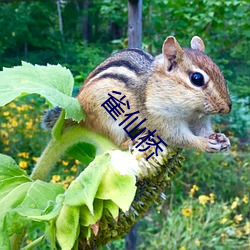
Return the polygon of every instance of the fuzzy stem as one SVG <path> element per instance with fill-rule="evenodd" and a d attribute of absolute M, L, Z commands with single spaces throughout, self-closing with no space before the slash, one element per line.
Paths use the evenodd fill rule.
<path fill-rule="evenodd" d="M 40 179 L 41 180 L 45 180 L 48 176 L 52 169 L 60 158 L 63 153 L 71 146 L 81 141 L 89 143 L 95 146 L 97 151 L 96 154 L 97 155 L 104 153 L 106 150 L 117 149 L 117 147 L 109 140 L 105 137 L 101 135 L 91 131 L 81 126 L 72 126 L 72 127 L 65 129 L 62 134 L 60 138 L 52 138 L 44 151 L 38 161 L 30 177 L 34 180 Z"/>

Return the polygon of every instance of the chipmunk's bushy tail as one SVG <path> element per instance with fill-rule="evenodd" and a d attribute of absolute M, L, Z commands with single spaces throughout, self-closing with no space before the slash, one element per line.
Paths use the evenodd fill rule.
<path fill-rule="evenodd" d="M 62 109 L 59 107 L 57 106 L 53 108 L 47 110 L 41 120 L 42 128 L 46 130 L 51 130 L 53 128 L 57 121 L 61 113 Z"/>

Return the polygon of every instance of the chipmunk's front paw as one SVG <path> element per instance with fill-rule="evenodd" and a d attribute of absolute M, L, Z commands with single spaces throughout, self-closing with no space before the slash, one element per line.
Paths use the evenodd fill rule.
<path fill-rule="evenodd" d="M 230 142 L 229 140 L 224 134 L 220 133 L 215 133 L 211 135 L 210 135 L 208 139 L 208 152 L 218 152 L 227 150 L 230 146 Z"/>

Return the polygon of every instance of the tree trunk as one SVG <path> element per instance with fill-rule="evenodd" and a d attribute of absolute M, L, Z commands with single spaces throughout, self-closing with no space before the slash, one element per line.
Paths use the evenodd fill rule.
<path fill-rule="evenodd" d="M 142 0 L 129 0 L 128 3 L 128 16 L 129 14 L 128 23 L 128 47 L 131 48 L 141 48 L 142 46 Z"/>
<path fill-rule="evenodd" d="M 63 36 L 63 26 L 62 17 L 60 4 L 60 0 L 57 0 L 57 9 L 58 13 L 59 25 L 59 29 L 62 36 Z"/>
<path fill-rule="evenodd" d="M 125 249 L 128 250 L 136 250 L 137 234 L 137 226 L 135 223 L 131 228 L 129 233 L 127 234 L 125 244 Z"/>
<path fill-rule="evenodd" d="M 83 12 L 82 17 L 82 39 L 86 41 L 90 40 L 89 39 L 89 35 L 88 18 L 88 12 L 89 4 L 89 0 L 83 0 L 82 3 L 82 8 Z"/>

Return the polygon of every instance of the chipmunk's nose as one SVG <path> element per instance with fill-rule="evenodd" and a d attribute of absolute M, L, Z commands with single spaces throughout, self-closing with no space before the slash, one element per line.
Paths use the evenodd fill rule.
<path fill-rule="evenodd" d="M 232 103 L 230 100 L 224 107 L 219 110 L 219 113 L 223 114 L 227 114 L 230 113 L 230 112 L 232 108 Z"/>

